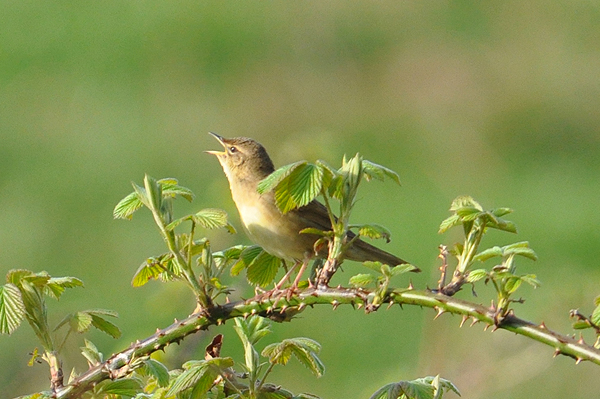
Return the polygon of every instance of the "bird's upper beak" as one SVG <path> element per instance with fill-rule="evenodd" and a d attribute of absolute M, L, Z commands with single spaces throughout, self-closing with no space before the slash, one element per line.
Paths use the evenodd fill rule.
<path fill-rule="evenodd" d="M 226 145 L 224 141 L 225 139 L 221 136 L 213 132 L 209 132 L 209 134 L 216 138 L 223 147 L 226 148 Z M 223 155 L 226 153 L 222 151 L 212 151 L 208 150 L 203 152 L 217 156 L 221 155 Z"/>

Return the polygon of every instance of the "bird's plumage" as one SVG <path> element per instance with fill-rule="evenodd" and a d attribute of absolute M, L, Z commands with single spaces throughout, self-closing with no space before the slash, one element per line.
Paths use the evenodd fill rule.
<path fill-rule="evenodd" d="M 321 249 L 317 255 L 314 251 L 314 243 L 320 237 L 312 234 L 301 234 L 300 231 L 306 228 L 314 228 L 325 231 L 332 230 L 331 221 L 325 206 L 318 201 L 314 200 L 305 206 L 290 211 L 284 214 L 277 208 L 273 191 L 259 194 L 257 190 L 257 184 L 274 171 L 274 166 L 267 152 L 261 144 L 252 139 L 242 137 L 227 139 L 212 133 L 226 150 L 222 152 L 212 151 L 206 152 L 216 155 L 229 181 L 233 199 L 239 212 L 244 229 L 251 240 L 273 255 L 286 259 L 299 261 L 314 257 L 327 258 L 327 247 Z M 356 239 L 353 244 L 345 253 L 345 258 L 356 261 L 379 261 L 393 266 L 407 262 L 360 239 Z M 348 239 L 354 238 L 354 233 L 348 231 Z"/>

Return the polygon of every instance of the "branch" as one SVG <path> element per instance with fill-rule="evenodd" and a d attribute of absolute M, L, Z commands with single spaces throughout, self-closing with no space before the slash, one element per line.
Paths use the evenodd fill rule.
<path fill-rule="evenodd" d="M 127 349 L 112 356 L 104 362 L 92 367 L 86 372 L 55 392 L 55 398 L 77 398 L 103 380 L 125 377 L 142 364 L 139 360 L 145 358 L 155 351 L 162 350 L 171 343 L 178 343 L 188 335 L 202 330 L 206 330 L 212 325 L 220 325 L 229 319 L 257 314 L 279 322 L 288 321 L 308 306 L 321 305 L 332 305 L 334 309 L 343 304 L 372 311 L 377 310 L 377 306 L 373 306 L 372 301 L 374 294 L 365 290 L 337 287 L 339 288 L 311 288 L 294 295 L 288 300 L 283 296 L 267 298 L 259 296 L 246 300 L 213 307 L 205 311 L 193 314 L 184 320 L 178 321 L 148 338 L 131 344 Z M 463 315 L 461 327 L 468 319 L 472 319 L 472 325 L 481 321 L 495 330 L 504 329 L 528 337 L 555 348 L 554 356 L 561 354 L 576 359 L 577 363 L 587 360 L 600 365 L 600 351 L 584 342 L 549 330 L 544 324 L 535 324 L 516 317 L 512 312 L 505 316 L 499 324 L 494 323 L 497 317 L 496 309 L 428 291 L 415 290 L 411 287 L 403 290 L 390 290 L 382 301 L 390 305 L 415 305 L 432 308 L 438 312 L 436 318 L 444 313 Z"/>

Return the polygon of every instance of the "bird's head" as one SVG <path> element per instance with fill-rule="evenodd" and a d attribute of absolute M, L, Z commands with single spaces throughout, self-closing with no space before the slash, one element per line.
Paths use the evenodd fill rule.
<path fill-rule="evenodd" d="M 224 148 L 224 151 L 205 151 L 205 152 L 216 156 L 220 163 L 227 177 L 230 182 L 249 181 L 260 181 L 274 171 L 274 167 L 272 162 L 264 147 L 256 141 L 247 137 L 225 138 L 220 136 L 215 133 L 209 133 L 218 140 Z"/>

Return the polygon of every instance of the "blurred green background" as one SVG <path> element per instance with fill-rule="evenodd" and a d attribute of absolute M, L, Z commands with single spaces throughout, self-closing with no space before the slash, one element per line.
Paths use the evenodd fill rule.
<path fill-rule="evenodd" d="M 544 285 L 538 290 L 522 289 L 527 301 L 516 313 L 565 333 L 572 332 L 567 312 L 576 307 L 589 314 L 600 288 L 600 209 L 600 5 L 593 1 L 486 2 L 466 1 L 292 2 L 142 1 L 62 2 L 2 1 L 0 10 L 0 273 L 16 267 L 80 277 L 87 288 L 70 290 L 59 302 L 49 301 L 52 322 L 57 323 L 65 313 L 94 307 L 118 310 L 123 337 L 117 341 L 95 332 L 88 336 L 108 355 L 190 313 L 194 304 L 183 285 L 151 283 L 136 290 L 129 285 L 134 272 L 145 258 L 165 250 L 148 213 L 140 211 L 131 222 L 112 220 L 112 208 L 146 172 L 155 177 L 175 177 L 198 195 L 192 204 L 177 202 L 179 215 L 206 207 L 224 207 L 239 229 L 239 222 L 224 176 L 216 160 L 201 151 L 220 148 L 205 132 L 212 130 L 224 136 L 250 136 L 265 144 L 277 166 L 301 159 L 321 159 L 338 166 L 342 156 L 360 151 L 365 157 L 398 171 L 404 186 L 375 182 L 364 185 L 354 220 L 384 224 L 393 232 L 393 241 L 385 247 L 426 270 L 412 279 L 417 287 L 433 286 L 437 280 L 437 245 L 458 240 L 457 232 L 439 236 L 436 231 L 454 196 L 471 194 L 486 207 L 510 206 L 521 234 L 493 233 L 485 243 L 504 244 L 528 239 L 540 258 L 538 262 L 521 261 L 519 270 L 536 273 Z M 272 380 L 296 392 L 310 392 L 325 398 L 366 398 L 384 383 L 438 374 L 453 381 L 467 398 L 593 397 L 599 390 L 598 367 L 562 357 L 552 359 L 552 349 L 500 330 L 492 335 L 480 326 L 458 329 L 459 317 L 443 316 L 434 322 L 432 310 L 398 306 L 369 315 L 349 309 L 319 308 L 305 312 L 295 322 L 272 326 L 275 333 L 264 342 L 304 335 L 322 343 L 326 374 L 318 380 L 296 363 L 275 373 Z M 27 366 L 28 354 L 37 344 L 26 325 L 9 337 L 0 336 L 0 386 L 5 398 L 48 388 L 47 365 Z M 241 348 L 229 324 L 185 340 L 180 347 L 170 348 L 162 358 L 170 367 L 178 367 L 183 360 L 199 356 L 214 333 L 226 333 L 223 354 L 240 357 Z M 65 355 L 67 375 L 74 365 L 80 372 L 86 366 L 78 350 L 83 338 L 75 337 Z M 245 236 L 209 231 L 215 250 L 247 241 Z M 336 280 L 343 283 L 362 266 L 349 264 Z M 489 303 L 488 287 L 479 286 L 479 300 Z M 238 277 L 236 295 L 249 292 Z M 473 299 L 468 289 L 458 296 Z"/>

